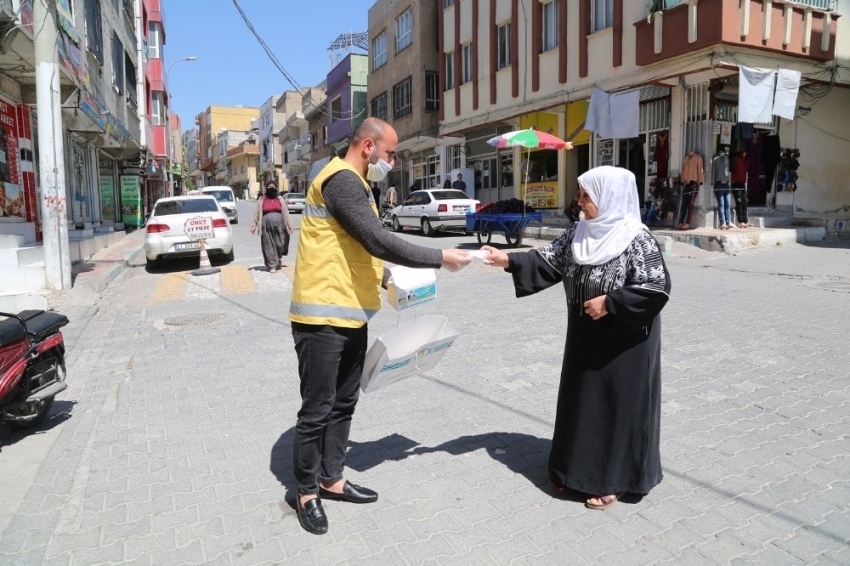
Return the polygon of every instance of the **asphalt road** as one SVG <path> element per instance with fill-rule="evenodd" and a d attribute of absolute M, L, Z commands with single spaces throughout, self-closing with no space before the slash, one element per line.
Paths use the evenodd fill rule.
<path fill-rule="evenodd" d="M 100 296 L 68 301 L 69 388 L 58 400 L 51 419 L 30 435 L 0 430 L 0 564 L 186 563 L 401 564 L 813 564 L 850 564 L 850 350 L 846 349 L 850 311 L 850 252 L 847 241 L 750 252 L 733 257 L 674 248 L 680 255 L 667 258 L 673 279 L 672 299 L 663 314 L 662 484 L 641 500 L 623 501 L 605 512 L 587 510 L 576 496 L 561 497 L 548 487 L 546 467 L 566 326 L 563 291 L 557 288 L 517 301 L 507 274 L 477 262 L 458 273 L 438 272 L 438 301 L 400 314 L 386 306 L 370 323 L 371 340 L 400 321 L 427 314 L 443 315 L 461 335 L 433 371 L 361 396 L 351 435 L 347 477 L 380 491 L 380 501 L 364 507 L 329 502 L 330 533 L 320 538 L 302 532 L 292 509 L 291 440 L 299 399 L 296 361 L 287 317 L 295 244 L 282 271 L 272 275 L 263 268 L 258 238 L 248 232 L 253 203 L 239 202 L 241 222 L 234 227 L 236 260 L 214 276 L 194 277 L 187 273 L 198 264 L 187 259 L 150 272 L 142 265 L 125 270 Z M 427 246 L 478 248 L 474 237 L 443 235 L 427 239 L 412 231 L 399 236 Z"/>

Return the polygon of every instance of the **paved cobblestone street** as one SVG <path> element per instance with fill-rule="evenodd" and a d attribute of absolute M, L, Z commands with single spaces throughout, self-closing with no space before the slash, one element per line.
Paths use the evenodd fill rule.
<path fill-rule="evenodd" d="M 588 510 L 577 496 L 559 496 L 547 483 L 547 463 L 566 328 L 566 307 L 560 286 L 523 300 L 515 300 L 509 275 L 476 262 L 459 273 L 438 272 L 438 301 L 399 315 L 387 305 L 370 324 L 371 340 L 400 320 L 426 314 L 444 315 L 461 335 L 432 372 L 361 396 L 351 434 L 347 477 L 381 492 L 378 503 L 362 506 L 327 501 L 330 532 L 319 538 L 301 530 L 294 512 L 291 443 L 299 397 L 296 359 L 287 318 L 295 245 L 280 274 L 264 271 L 258 239 L 248 236 L 248 221 L 234 226 L 237 260 L 217 275 L 195 278 L 184 273 L 196 265 L 184 262 L 150 273 L 140 266 L 127 269 L 95 300 L 68 301 L 68 389 L 57 400 L 51 419 L 30 435 L 0 429 L 0 487 L 4 492 L 0 525 L 0 563 L 7 564 L 399 564 L 850 564 L 850 247 L 846 241 L 748 252 L 734 257 L 677 247 L 667 260 L 673 282 L 672 299 L 663 313 L 662 483 L 641 501 L 628 499 L 603 512 Z M 478 248 L 474 238 L 445 235 L 430 239 L 413 232 L 401 236 L 426 246 Z M 249 219 L 252 203 L 240 202 L 240 217 Z"/>

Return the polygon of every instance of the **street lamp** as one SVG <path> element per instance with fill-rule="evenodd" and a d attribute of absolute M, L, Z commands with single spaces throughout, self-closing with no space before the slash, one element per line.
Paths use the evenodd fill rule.
<path fill-rule="evenodd" d="M 168 153 L 167 159 L 168 167 L 167 178 L 169 186 L 169 195 L 173 195 L 174 190 L 173 167 L 172 159 L 173 155 L 172 140 L 172 134 L 170 126 L 171 104 L 169 99 L 168 107 L 166 114 L 166 138 Z M 185 61 L 197 61 L 197 56 L 188 56 L 174 61 L 168 66 L 165 75 L 165 81 L 167 86 L 169 98 L 173 98 L 170 88 L 170 71 L 175 64 Z"/>

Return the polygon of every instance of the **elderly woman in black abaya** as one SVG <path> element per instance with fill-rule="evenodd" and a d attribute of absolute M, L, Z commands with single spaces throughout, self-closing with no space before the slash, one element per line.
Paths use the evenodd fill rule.
<path fill-rule="evenodd" d="M 266 185 L 265 193 L 257 204 L 253 218 L 251 229 L 252 234 L 259 232 L 265 265 L 270 273 L 276 273 L 281 267 L 281 260 L 283 256 L 288 255 L 290 236 L 294 231 L 284 198 L 278 194 L 277 186 L 274 181 L 269 181 Z"/>
<path fill-rule="evenodd" d="M 549 466 L 551 482 L 560 490 L 567 488 L 587 494 L 586 506 L 593 509 L 608 509 L 625 493 L 646 494 L 663 479 L 660 461 L 661 345 L 661 310 L 668 301 L 671 282 L 657 242 L 641 223 L 635 176 L 626 169 L 605 166 L 593 169 L 579 177 L 579 204 L 586 218 L 570 226 L 560 237 L 548 245 L 525 253 L 507 253 L 485 245 L 485 262 L 511 272 L 517 297 L 528 296 L 563 281 L 568 307 L 567 334 Z"/>

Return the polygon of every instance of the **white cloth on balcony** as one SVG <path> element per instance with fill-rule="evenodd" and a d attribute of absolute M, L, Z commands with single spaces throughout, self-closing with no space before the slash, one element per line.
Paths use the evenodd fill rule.
<path fill-rule="evenodd" d="M 592 93 L 585 125 L 585 129 L 596 132 L 601 138 L 608 139 L 612 138 L 627 139 L 639 136 L 639 100 L 640 92 L 636 90 L 620 94 L 610 94 L 596 87 Z"/>
<path fill-rule="evenodd" d="M 789 120 L 794 120 L 797 106 L 797 101 L 801 80 L 801 72 L 787 69 L 779 69 L 778 73 L 774 103 L 773 108 L 773 114 Z"/>
<path fill-rule="evenodd" d="M 773 108 L 775 71 L 771 69 L 758 69 L 741 66 L 739 70 L 739 93 L 738 122 L 753 123 L 765 123 L 772 122 Z"/>
<path fill-rule="evenodd" d="M 592 91 L 585 124 L 585 129 L 595 132 L 602 138 L 613 138 L 609 101 L 610 95 L 606 92 L 596 87 Z"/>
<path fill-rule="evenodd" d="M 613 137 L 621 139 L 626 139 L 639 137 L 640 133 L 640 90 L 634 90 L 625 93 L 615 94 L 610 97 L 610 113 L 613 132 Z"/>

